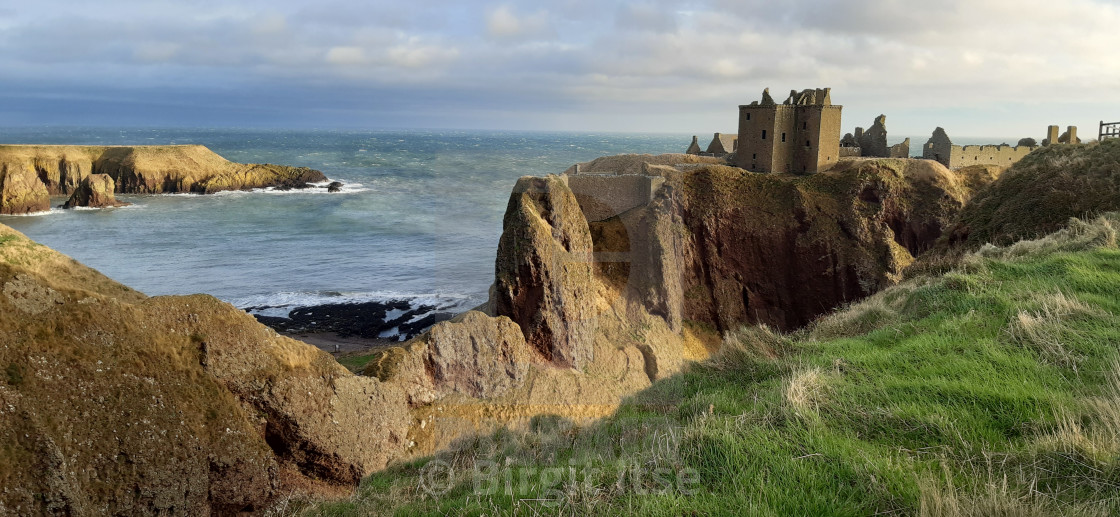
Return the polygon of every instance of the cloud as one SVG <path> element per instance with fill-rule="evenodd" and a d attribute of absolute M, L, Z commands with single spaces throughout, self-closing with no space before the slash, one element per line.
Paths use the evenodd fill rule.
<path fill-rule="evenodd" d="M 1020 0 L 1010 9 L 1003 0 L 952 0 L 918 3 L 895 0 L 789 0 L 778 3 L 755 0 L 559 0 L 545 4 L 523 0 L 442 2 L 437 0 L 415 0 L 410 3 L 278 0 L 265 3 L 231 3 L 212 0 L 179 3 L 126 0 L 105 4 L 60 0 L 44 0 L 23 5 L 13 17 L 0 17 L 0 71 L 8 85 L 34 85 L 45 76 L 61 91 L 81 92 L 97 83 L 110 92 L 123 76 L 136 88 L 186 87 L 199 95 L 252 85 L 294 85 L 328 98 L 346 87 L 381 93 L 391 88 L 399 104 L 426 110 L 429 103 L 405 103 L 409 93 L 466 103 L 476 118 L 486 109 L 531 113 L 568 110 L 564 116 L 577 120 L 579 112 L 624 123 L 636 113 L 658 113 L 668 105 L 679 119 L 729 120 L 736 104 L 754 99 L 764 86 L 779 90 L 834 86 L 833 98 L 854 110 L 923 105 L 954 113 L 984 106 L 1043 106 L 1058 102 L 1081 102 L 1103 112 L 1120 113 L 1120 101 L 1112 101 L 1120 76 L 1120 55 L 1114 52 L 1120 8 L 1115 2 Z M 292 95 L 274 109 L 300 109 L 304 97 Z"/>
<path fill-rule="evenodd" d="M 677 31 L 676 13 L 672 7 L 660 6 L 652 4 L 634 3 L 625 3 L 620 6 L 616 16 L 616 24 L 619 28 L 631 30 L 648 31 L 659 33 L 669 33 Z"/>
<path fill-rule="evenodd" d="M 327 51 L 326 58 L 326 62 L 337 65 L 358 65 L 365 64 L 368 59 L 363 49 L 355 46 L 340 46 L 331 48 Z"/>
<path fill-rule="evenodd" d="M 511 5 L 502 5 L 490 11 L 486 17 L 486 31 L 491 38 L 500 39 L 547 39 L 553 35 L 553 30 L 549 22 L 547 12 L 542 10 L 526 15 L 518 15 Z"/>

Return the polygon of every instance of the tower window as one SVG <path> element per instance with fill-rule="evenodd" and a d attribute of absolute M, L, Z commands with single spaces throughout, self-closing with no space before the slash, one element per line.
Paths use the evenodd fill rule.
<path fill-rule="evenodd" d="M 803 129 L 807 129 L 807 122 L 803 122 Z"/>
<path fill-rule="evenodd" d="M 782 133 L 781 138 L 781 140 L 783 143 L 786 142 L 786 133 Z"/>
<path fill-rule="evenodd" d="M 762 140 L 765 140 L 766 138 L 767 132 L 766 130 L 762 130 L 761 137 Z"/>
<path fill-rule="evenodd" d="M 806 142 L 805 146 L 807 147 L 811 147 L 811 142 L 810 140 L 806 140 Z"/>
<path fill-rule="evenodd" d="M 752 159 L 757 159 L 757 153 L 753 153 L 752 155 Z"/>
<path fill-rule="evenodd" d="M 748 113 L 746 115 L 746 120 L 751 120 L 751 115 L 752 114 Z"/>

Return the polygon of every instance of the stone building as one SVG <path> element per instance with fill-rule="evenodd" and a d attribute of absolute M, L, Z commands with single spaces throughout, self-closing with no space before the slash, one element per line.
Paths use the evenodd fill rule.
<path fill-rule="evenodd" d="M 850 133 L 846 134 L 840 143 L 842 156 L 884 157 L 895 158 L 908 158 L 910 151 L 910 138 L 905 139 L 902 143 L 891 146 L 887 145 L 887 131 L 885 125 L 886 115 L 880 115 L 866 132 L 862 127 L 856 127 L 854 134 Z M 859 149 L 858 153 L 852 149 Z"/>
<path fill-rule="evenodd" d="M 709 156 L 715 156 L 719 157 L 734 154 L 736 150 L 738 135 L 726 133 L 715 133 L 713 139 L 705 150 L 701 150 L 699 145 L 697 136 L 693 136 L 692 142 L 686 151 L 686 154 Z"/>
<path fill-rule="evenodd" d="M 1037 148 L 1037 146 L 1018 145 L 1013 147 L 1007 144 L 993 145 L 968 145 L 964 146 L 954 145 L 943 128 L 937 127 L 923 148 L 923 158 L 938 161 L 950 169 L 954 169 L 970 165 L 990 165 L 1009 166 L 1021 159 Z"/>
<path fill-rule="evenodd" d="M 735 162 L 739 167 L 758 172 L 815 173 L 836 163 L 840 155 L 839 144 L 842 105 L 831 105 L 830 88 L 805 90 L 801 92 L 791 91 L 790 96 L 781 104 L 775 103 L 767 88 L 763 93 L 762 100 L 740 106 L 738 145 Z"/>

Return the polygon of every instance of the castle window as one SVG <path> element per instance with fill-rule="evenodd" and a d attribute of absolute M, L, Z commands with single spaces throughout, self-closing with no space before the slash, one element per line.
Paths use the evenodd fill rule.
<path fill-rule="evenodd" d="M 803 129 L 807 129 L 807 122 L 803 122 Z"/>
<path fill-rule="evenodd" d="M 811 142 L 810 140 L 806 140 L 805 146 L 807 147 L 811 147 Z"/>
<path fill-rule="evenodd" d="M 752 160 L 755 159 L 757 159 L 757 153 L 753 153 L 752 156 Z"/>
<path fill-rule="evenodd" d="M 751 120 L 751 115 L 752 114 L 748 113 L 746 115 L 746 120 Z"/>
<path fill-rule="evenodd" d="M 786 142 L 786 133 L 782 133 L 781 140 L 783 143 Z"/>
<path fill-rule="evenodd" d="M 767 132 L 766 130 L 762 130 L 761 139 L 764 140 L 766 139 Z"/>

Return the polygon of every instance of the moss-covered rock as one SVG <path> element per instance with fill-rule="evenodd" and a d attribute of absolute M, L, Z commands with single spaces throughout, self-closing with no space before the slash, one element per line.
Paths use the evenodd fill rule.
<path fill-rule="evenodd" d="M 246 510 L 260 511 L 280 494 L 320 482 L 352 488 L 358 480 L 405 453 L 411 421 L 403 390 L 367 377 L 354 376 L 325 353 L 309 345 L 280 336 L 232 306 L 206 295 L 147 298 L 0 225 L 0 488 L 0 514 L 231 514 Z"/>

